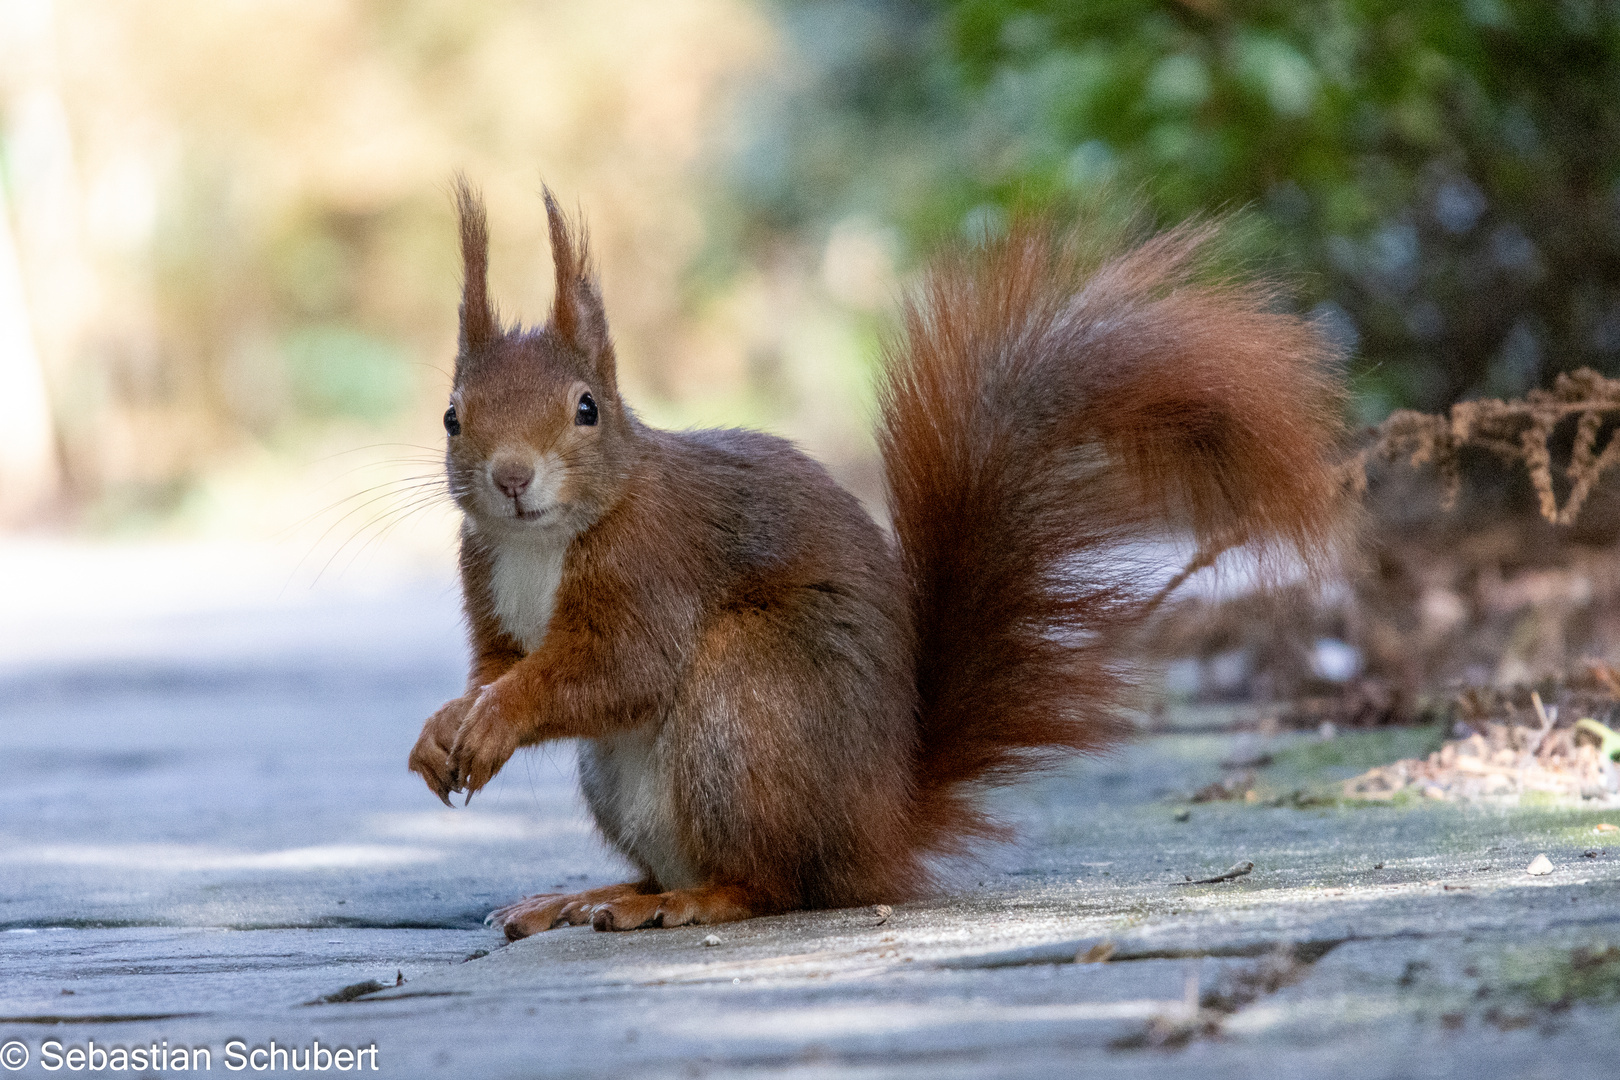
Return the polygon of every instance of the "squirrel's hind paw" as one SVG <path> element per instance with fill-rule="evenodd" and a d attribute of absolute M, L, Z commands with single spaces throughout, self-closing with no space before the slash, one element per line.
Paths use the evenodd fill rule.
<path fill-rule="evenodd" d="M 599 904 L 592 913 L 591 924 L 598 931 L 630 930 L 653 927 L 666 928 L 697 924 L 713 924 L 747 919 L 757 913 L 747 890 L 737 886 L 702 886 L 697 888 L 676 890 L 654 895 L 631 895 Z"/>
<path fill-rule="evenodd" d="M 596 907 L 605 902 L 638 895 L 649 887 L 644 883 L 626 883 L 569 894 L 537 894 L 491 912 L 485 919 L 486 925 L 501 928 L 510 942 L 533 934 L 564 926 L 590 924 Z"/>

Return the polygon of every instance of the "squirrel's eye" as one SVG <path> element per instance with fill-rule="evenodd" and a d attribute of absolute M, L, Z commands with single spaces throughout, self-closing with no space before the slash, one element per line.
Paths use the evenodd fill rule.
<path fill-rule="evenodd" d="M 575 424 L 579 426 L 595 426 L 598 421 L 598 408 L 591 393 L 587 392 L 580 397 L 576 411 Z"/>
<path fill-rule="evenodd" d="M 444 426 L 449 436 L 458 436 L 461 432 L 461 425 L 454 406 L 452 406 L 446 410 L 443 419 Z"/>

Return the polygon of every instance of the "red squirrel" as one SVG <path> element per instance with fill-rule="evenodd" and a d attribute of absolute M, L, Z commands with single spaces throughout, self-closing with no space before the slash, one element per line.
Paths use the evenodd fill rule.
<path fill-rule="evenodd" d="M 1215 226 L 1185 226 L 1102 256 L 1079 234 L 1033 218 L 935 259 L 904 308 L 904 333 L 884 358 L 878 431 L 893 529 L 887 533 L 816 463 L 783 439 L 748 430 L 661 431 L 643 423 L 619 394 L 612 341 L 585 234 L 545 191 L 556 286 L 548 321 L 539 329 L 501 323 L 487 290 L 487 223 L 480 197 L 461 179 L 455 188 L 465 272 L 458 348 L 446 424 L 448 488 L 464 513 L 459 564 L 473 659 L 466 692 L 427 720 L 409 763 L 441 799 L 482 789 L 520 746 L 577 738 L 582 793 L 603 835 L 640 873 L 631 884 L 523 899 L 489 916 L 512 939 L 571 923 L 611 930 L 717 923 L 777 912 L 901 901 L 931 888 L 931 867 L 998 833 L 981 805 L 981 793 L 1068 753 L 1101 751 L 1122 738 L 1128 638 L 1147 610 L 1148 572 L 1126 556 L 1130 539 L 1189 529 L 1205 553 L 1245 544 L 1317 561 L 1334 538 L 1341 490 L 1332 468 L 1342 406 L 1330 348 L 1304 319 L 1277 312 L 1270 290 L 1201 274 Z"/>

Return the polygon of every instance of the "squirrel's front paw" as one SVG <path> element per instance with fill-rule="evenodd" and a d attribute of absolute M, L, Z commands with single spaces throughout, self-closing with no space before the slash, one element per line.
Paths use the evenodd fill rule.
<path fill-rule="evenodd" d="M 516 710 L 504 700 L 510 687 L 503 680 L 497 680 L 482 691 L 466 714 L 449 756 L 451 790 L 465 790 L 468 798 L 488 783 L 520 745 Z"/>
<path fill-rule="evenodd" d="M 447 806 L 451 805 L 448 795 L 454 788 L 450 764 L 451 751 L 466 716 L 476 700 L 476 695 L 468 695 L 449 702 L 439 709 L 425 724 L 408 761 L 408 768 L 422 777 L 429 787 Z"/>

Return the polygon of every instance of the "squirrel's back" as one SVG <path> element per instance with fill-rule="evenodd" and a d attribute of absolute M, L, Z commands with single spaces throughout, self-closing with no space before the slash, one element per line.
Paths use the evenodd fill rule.
<path fill-rule="evenodd" d="M 910 615 L 902 569 L 892 544 L 852 495 L 787 440 L 742 430 L 648 431 L 642 465 L 618 511 L 577 540 L 571 559 L 612 564 L 625 552 L 637 552 L 640 564 L 603 566 L 604 577 L 638 579 L 655 597 L 595 616 L 615 620 L 645 619 L 648 646 L 669 651 L 680 676 L 656 722 L 588 741 L 581 746 L 581 788 L 605 836 L 667 889 L 717 881 L 747 881 L 760 911 L 869 902 L 915 894 L 924 878 L 910 834 L 914 791 L 909 772 L 915 749 Z M 652 601 L 672 594 L 686 602 L 673 610 Z"/>

